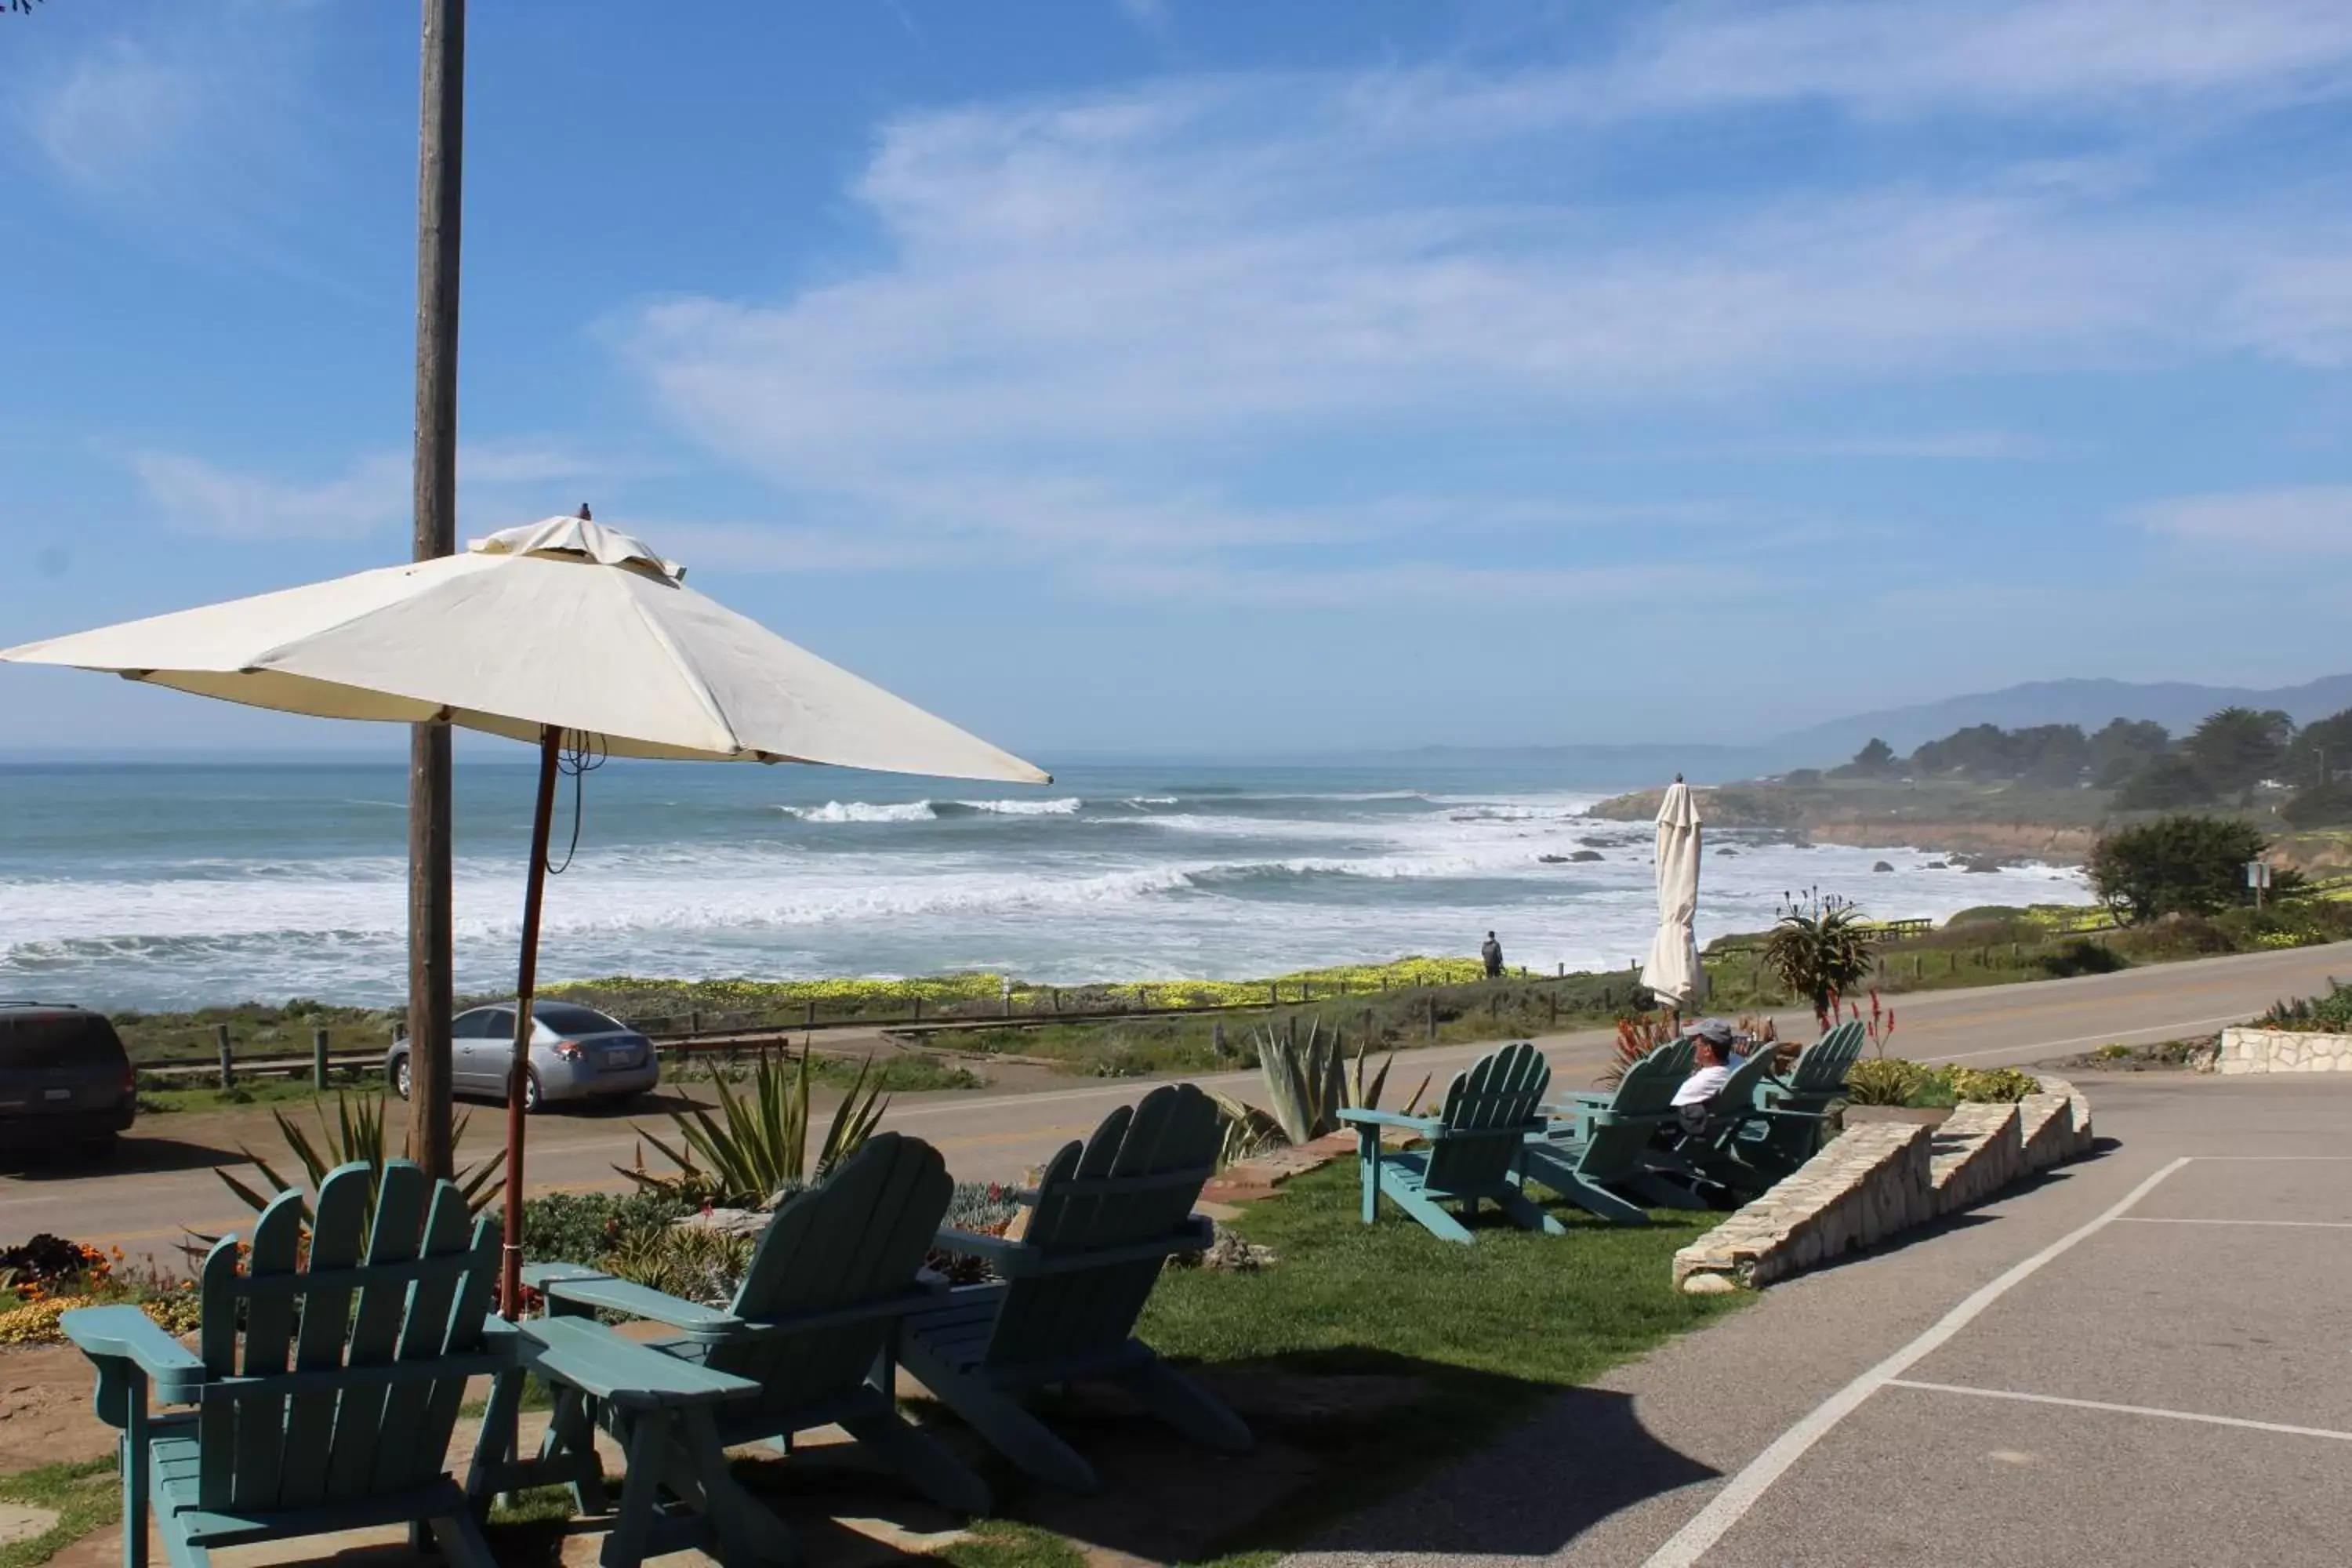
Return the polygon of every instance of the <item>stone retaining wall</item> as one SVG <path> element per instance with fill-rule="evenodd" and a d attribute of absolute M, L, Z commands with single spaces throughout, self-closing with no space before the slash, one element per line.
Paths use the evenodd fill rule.
<path fill-rule="evenodd" d="M 2071 1083 L 2043 1075 L 2042 1091 L 2017 1104 L 1963 1104 L 1940 1126 L 1876 1121 L 1850 1127 L 1799 1170 L 1674 1257 L 1673 1277 L 1677 1288 L 1694 1293 L 1766 1285 L 1985 1199 L 2023 1176 L 2086 1152 L 2093 1138 L 2089 1103 Z"/>
<path fill-rule="evenodd" d="M 1957 1106 L 1952 1116 L 1930 1135 L 1930 1183 L 1936 1195 L 1936 1213 L 1940 1215 L 1976 1205 L 2028 1173 L 2019 1109 L 2015 1104 L 1970 1102 Z"/>
<path fill-rule="evenodd" d="M 2352 1071 L 2352 1035 L 2314 1033 L 2234 1026 L 2222 1030 L 2215 1056 L 2200 1068 L 2225 1075 Z"/>

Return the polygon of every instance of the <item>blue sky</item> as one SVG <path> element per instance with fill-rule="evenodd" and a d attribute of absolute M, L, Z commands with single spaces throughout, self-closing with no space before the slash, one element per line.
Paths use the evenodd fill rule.
<path fill-rule="evenodd" d="M 460 530 L 477 534 L 590 501 L 777 630 L 1007 745 L 1039 753 L 1748 738 L 1855 710 L 2061 675 L 2284 684 L 2352 667 L 2339 631 L 2352 563 L 2352 14 L 2339 0 L 2030 0 L 1942 5 L 964 4 L 660 6 L 478 5 L 469 41 Z M 415 8 L 257 0 L 50 0 L 0 22 L 0 643 L 404 559 L 413 344 Z M 64 672 L 0 669 L 0 732 L 53 745 L 397 743 Z"/>

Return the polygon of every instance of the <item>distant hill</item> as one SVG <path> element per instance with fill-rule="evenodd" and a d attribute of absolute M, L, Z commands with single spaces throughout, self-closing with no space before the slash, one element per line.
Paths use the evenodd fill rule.
<path fill-rule="evenodd" d="M 1844 762 L 1875 735 L 1902 754 L 1967 726 L 1989 723 L 2006 728 L 2073 722 L 2092 731 L 2114 719 L 2153 720 L 2179 735 L 2216 710 L 2231 705 L 2283 710 L 2300 725 L 2352 707 L 2352 674 L 2342 674 L 2282 689 L 2258 689 L 2180 683 L 2136 683 L 2107 679 L 2070 679 L 2027 683 L 1998 690 L 1843 718 L 1779 736 L 1755 749 L 1767 770 L 1827 766 Z"/>

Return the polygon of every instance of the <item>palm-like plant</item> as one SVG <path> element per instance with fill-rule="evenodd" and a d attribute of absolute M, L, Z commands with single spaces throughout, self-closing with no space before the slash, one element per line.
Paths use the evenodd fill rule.
<path fill-rule="evenodd" d="M 1834 997 L 1870 974 L 1875 944 L 1857 905 L 1832 896 L 1824 900 L 1816 893 L 1801 905 L 1792 903 L 1780 917 L 1762 949 L 1764 960 L 1791 993 L 1809 1000 L 1826 1029 Z"/>
<path fill-rule="evenodd" d="M 673 1174 L 655 1174 L 640 1168 L 614 1167 L 645 1188 L 724 1206 L 761 1207 L 827 1174 L 871 1136 L 888 1103 L 877 1082 L 868 1088 L 869 1057 L 836 1112 L 813 1165 L 809 1159 L 811 1058 L 804 1049 L 789 1077 L 764 1051 L 759 1058 L 749 1094 L 740 1096 L 722 1079 L 715 1080 L 721 1102 L 719 1118 L 700 1107 L 672 1113 L 678 1141 L 675 1144 L 640 1128 L 639 1133 L 678 1168 Z"/>
<path fill-rule="evenodd" d="M 1219 1163 L 1229 1163 L 1269 1144 L 1303 1144 L 1337 1130 L 1341 1125 L 1338 1112 L 1346 1108 L 1379 1109 L 1394 1051 L 1367 1078 L 1368 1042 L 1349 1062 L 1336 1031 L 1325 1034 L 1319 1018 L 1312 1020 L 1305 1042 L 1298 1040 L 1294 1021 L 1283 1033 L 1263 1026 L 1254 1037 L 1272 1110 L 1260 1110 L 1223 1095 L 1213 1095 L 1224 1120 L 1224 1141 Z M 1430 1081 L 1427 1077 L 1404 1105 L 1406 1115 L 1417 1106 Z"/>
<path fill-rule="evenodd" d="M 370 1182 L 365 1213 L 372 1216 L 387 1160 L 383 1095 L 352 1097 L 339 1091 L 337 1118 L 330 1123 L 321 1106 L 317 1110 L 320 1126 L 317 1142 L 281 1110 L 271 1111 L 281 1136 L 301 1168 L 308 1187 L 289 1181 L 267 1161 L 240 1145 L 239 1152 L 267 1184 L 267 1191 L 238 1179 L 224 1167 L 214 1173 L 240 1201 L 258 1214 L 285 1191 L 304 1193 L 300 1206 L 306 1226 L 312 1216 L 311 1198 L 331 1171 L 354 1162 L 367 1165 Z M 489 1159 L 459 1172 L 455 1181 L 470 1212 L 478 1213 L 501 1194 L 504 1150 Z M 192 1258 L 199 1257 L 220 1238 L 190 1231 L 182 1250 Z M 452 1128 L 452 1146 L 462 1142 L 469 1118 L 460 1115 Z"/>

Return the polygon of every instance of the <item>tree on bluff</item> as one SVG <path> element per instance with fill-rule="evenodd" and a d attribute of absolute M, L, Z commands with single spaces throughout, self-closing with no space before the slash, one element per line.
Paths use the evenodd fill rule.
<path fill-rule="evenodd" d="M 2295 732 L 2291 718 L 2280 710 L 2260 711 L 2234 705 L 2210 714 L 2184 742 L 2183 752 L 2217 795 L 2237 794 L 2243 803 L 2255 785 L 2277 773 Z"/>
<path fill-rule="evenodd" d="M 2246 863 L 2262 858 L 2269 843 L 2252 825 L 2233 820 L 2184 814 L 2168 816 L 2103 837 L 2093 851 L 2088 869 L 2094 889 L 2123 924 L 2136 924 L 2174 913 L 2206 915 L 2253 900 L 2244 879 Z M 2283 868 L 2273 872 L 2273 891 L 2283 895 L 2301 885 L 2301 877 Z"/>

